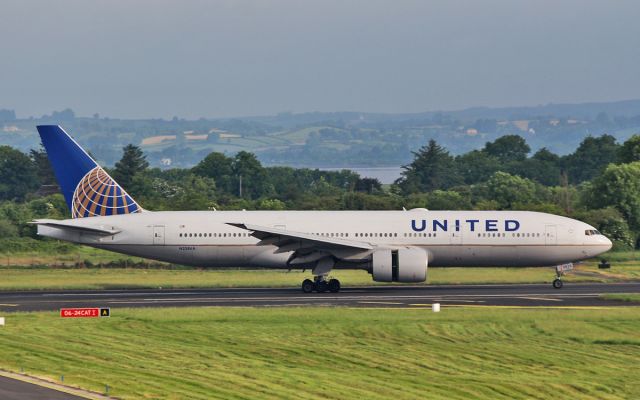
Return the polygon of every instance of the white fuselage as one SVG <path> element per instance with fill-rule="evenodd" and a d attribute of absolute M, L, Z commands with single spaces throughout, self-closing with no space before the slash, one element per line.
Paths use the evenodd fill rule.
<path fill-rule="evenodd" d="M 136 214 L 84 218 L 64 221 L 72 225 L 114 230 L 120 233 L 106 236 L 82 231 L 72 231 L 39 225 L 38 234 L 127 254 L 180 264 L 208 267 L 290 268 L 287 262 L 292 252 L 277 252 L 275 246 L 256 244 L 260 241 L 252 236 L 250 231 L 232 226 L 227 223 L 251 224 L 294 232 L 366 243 L 376 248 L 418 247 L 427 251 L 429 266 L 549 266 L 582 260 L 596 256 L 610 249 L 612 243 L 603 235 L 589 235 L 584 232 L 595 229 L 582 222 L 568 218 L 544 213 L 519 211 L 430 211 L 420 209 L 407 211 L 201 211 L 147 212 Z M 337 263 L 335 268 L 365 268 L 362 264 Z"/>

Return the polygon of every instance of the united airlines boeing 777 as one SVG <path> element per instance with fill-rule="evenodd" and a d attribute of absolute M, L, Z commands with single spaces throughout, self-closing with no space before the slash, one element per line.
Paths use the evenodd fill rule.
<path fill-rule="evenodd" d="M 563 265 L 597 256 L 609 250 L 613 243 L 591 226 L 578 220 L 544 213 L 519 211 L 430 211 L 422 208 L 405 211 L 188 211 L 158 212 L 145 210 L 121 187 L 59 126 L 38 126 L 38 130 L 73 218 L 62 220 L 42 219 L 32 222 L 38 225 L 38 234 L 130 255 L 201 267 L 242 267 L 300 269 L 311 269 L 314 278 L 302 281 L 303 292 L 339 292 L 341 282 L 327 277 L 333 269 L 360 269 L 368 271 L 376 282 L 422 282 L 426 280 L 428 266 L 557 266 L 558 276 L 554 281 L 554 288 L 563 287 L 560 278 Z"/>

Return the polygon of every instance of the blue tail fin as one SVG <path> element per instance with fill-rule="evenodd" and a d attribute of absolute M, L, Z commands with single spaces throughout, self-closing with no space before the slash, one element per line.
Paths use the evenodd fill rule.
<path fill-rule="evenodd" d="M 137 203 L 58 125 L 42 125 L 37 128 L 62 192 L 74 218 L 114 215 L 135 213 L 143 211 Z"/>

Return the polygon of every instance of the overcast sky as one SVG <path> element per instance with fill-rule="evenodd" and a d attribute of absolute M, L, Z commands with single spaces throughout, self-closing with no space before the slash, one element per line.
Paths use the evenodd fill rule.
<path fill-rule="evenodd" d="M 281 112 L 332 111 L 407 112 L 460 109 L 471 106 L 501 106 L 617 100 L 640 98 L 640 3 L 636 1 L 534 0 L 403 1 L 289 0 L 170 1 L 2 0 L 0 7 L 0 108 L 14 108 L 19 116 L 40 115 L 68 107 L 85 117 L 97 112 L 105 116 L 129 118 L 178 116 L 187 118 L 261 115 Z"/>

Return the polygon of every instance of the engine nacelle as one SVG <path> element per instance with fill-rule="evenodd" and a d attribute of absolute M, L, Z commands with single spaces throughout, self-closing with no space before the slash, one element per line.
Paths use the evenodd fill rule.
<path fill-rule="evenodd" d="M 371 258 L 371 271 L 373 280 L 381 282 L 421 282 L 425 281 L 427 276 L 428 260 L 427 252 L 418 248 L 409 247 L 396 250 L 385 249 L 373 251 Z"/>

